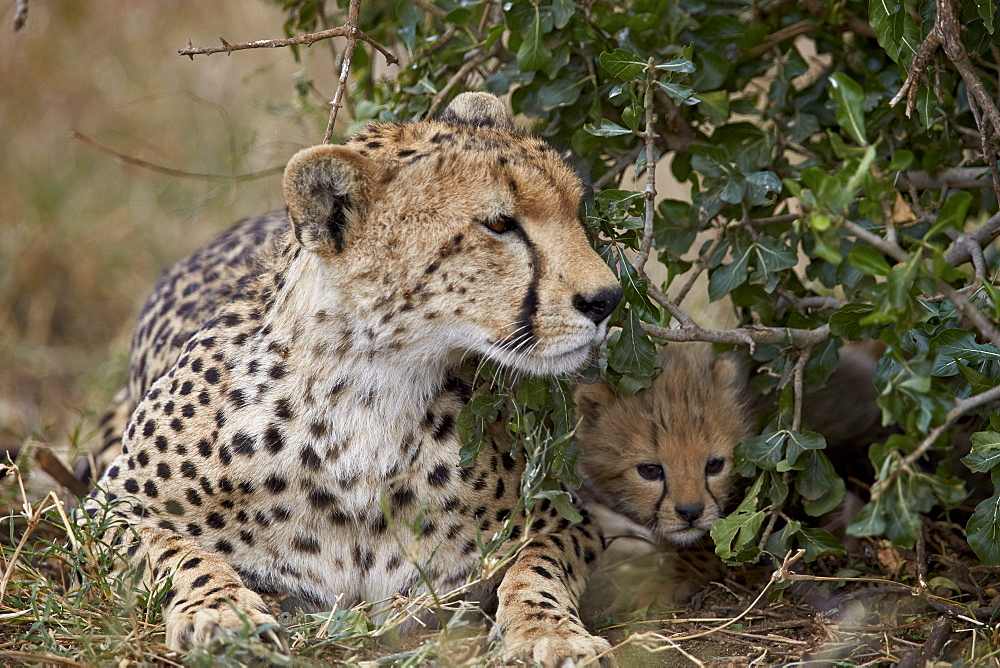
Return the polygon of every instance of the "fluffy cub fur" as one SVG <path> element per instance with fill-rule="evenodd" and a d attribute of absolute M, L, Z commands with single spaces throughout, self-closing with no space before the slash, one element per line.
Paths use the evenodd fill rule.
<path fill-rule="evenodd" d="M 653 535 L 676 544 L 688 544 L 703 536 L 723 512 L 732 487 L 732 456 L 735 445 L 750 435 L 758 414 L 774 408 L 772 399 L 761 396 L 748 386 L 749 370 L 729 355 L 714 355 L 709 344 L 672 344 L 660 354 L 661 373 L 649 388 L 631 397 L 619 397 L 611 387 L 600 383 L 577 388 L 575 395 L 580 423 L 576 437 L 583 451 L 579 467 L 586 482 L 584 492 L 602 504 L 649 530 Z M 866 448 L 871 443 L 883 440 L 893 432 L 894 426 L 883 427 L 873 377 L 881 348 L 867 343 L 853 343 L 840 347 L 838 366 L 824 388 L 807 394 L 803 402 L 803 426 L 825 436 L 828 455 L 840 471 L 867 465 Z"/>
<path fill-rule="evenodd" d="M 746 371 L 731 357 L 714 355 L 708 345 L 683 344 L 666 347 L 658 360 L 662 371 L 650 387 L 631 397 L 621 397 L 610 387 L 601 383 L 579 387 L 575 393 L 578 420 L 577 439 L 583 450 L 579 466 L 586 494 L 651 531 L 653 535 L 677 544 L 688 544 L 703 536 L 721 515 L 730 492 L 734 447 L 750 434 L 754 418 L 748 398 Z"/>

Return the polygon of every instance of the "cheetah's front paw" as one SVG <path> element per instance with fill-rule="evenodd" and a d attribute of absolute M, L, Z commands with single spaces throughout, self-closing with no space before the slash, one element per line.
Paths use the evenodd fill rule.
<path fill-rule="evenodd" d="M 607 640 L 560 625 L 539 634 L 531 635 L 510 630 L 504 635 L 507 659 L 522 659 L 545 666 L 546 668 L 590 665 L 613 666 L 614 660 L 611 654 L 611 647 Z"/>
<path fill-rule="evenodd" d="M 263 625 L 279 626 L 277 620 L 271 615 L 258 595 L 250 590 L 245 589 L 232 592 L 224 599 L 215 599 L 190 608 L 179 606 L 168 617 L 166 623 L 166 645 L 176 651 L 207 647 L 214 638 L 245 629 L 252 631 Z M 279 629 L 264 629 L 260 636 L 283 650 L 285 645 Z"/>

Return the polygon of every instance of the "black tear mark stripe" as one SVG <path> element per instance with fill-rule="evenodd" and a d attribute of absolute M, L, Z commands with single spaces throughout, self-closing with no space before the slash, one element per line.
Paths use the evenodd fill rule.
<path fill-rule="evenodd" d="M 517 336 L 515 340 L 523 340 L 520 345 L 534 341 L 535 336 L 533 320 L 538 308 L 538 297 L 537 288 L 540 278 L 541 270 L 538 253 L 535 246 L 521 227 L 517 226 L 511 230 L 522 239 L 529 253 L 532 275 L 530 284 L 521 305 L 517 325 L 519 329 L 523 327 L 524 331 Z"/>

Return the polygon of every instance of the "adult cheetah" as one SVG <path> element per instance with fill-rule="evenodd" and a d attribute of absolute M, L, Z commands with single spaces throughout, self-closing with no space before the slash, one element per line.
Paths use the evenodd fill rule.
<path fill-rule="evenodd" d="M 481 556 L 478 545 L 506 525 L 512 531 L 507 546 L 525 542 L 510 566 L 490 580 L 498 595 L 496 623 L 507 652 L 547 664 L 591 659 L 608 650 L 608 643 L 584 630 L 575 609 L 589 566 L 603 547 L 600 532 L 587 520 L 571 524 L 544 501 L 529 517 L 518 494 L 525 459 L 500 424 L 490 429 L 475 465 L 461 468 L 455 418 L 473 391 L 474 355 L 489 358 L 518 372 L 546 375 L 572 372 L 587 361 L 622 293 L 613 275 L 589 246 L 577 215 L 582 192 L 579 178 L 548 144 L 515 131 L 510 115 L 496 98 L 478 92 L 458 96 L 438 120 L 406 124 L 375 123 L 341 146 L 322 145 L 301 151 L 289 161 L 282 181 L 288 214 L 245 221 L 168 271 L 147 305 L 135 334 L 130 381 L 106 424 L 107 447 L 99 463 L 121 448 L 85 505 L 88 513 L 115 512 L 133 528 L 118 535 L 148 588 L 172 578 L 163 606 L 168 646 L 204 645 L 221 630 L 240 627 L 242 612 L 254 624 L 275 623 L 257 592 L 289 592 L 308 608 L 328 610 L 341 595 L 341 606 L 419 591 L 448 591 L 465 582 Z"/>

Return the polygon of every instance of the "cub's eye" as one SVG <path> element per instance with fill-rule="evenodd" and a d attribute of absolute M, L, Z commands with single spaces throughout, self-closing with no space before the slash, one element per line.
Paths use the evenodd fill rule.
<path fill-rule="evenodd" d="M 498 234 L 502 234 L 516 229 L 517 223 L 514 217 L 510 216 L 503 216 L 501 217 L 482 221 L 482 224 L 493 232 Z"/>
<path fill-rule="evenodd" d="M 637 471 L 642 478 L 649 480 L 657 480 L 663 478 L 663 469 L 660 465 L 654 464 L 641 464 L 637 466 Z"/>
<path fill-rule="evenodd" d="M 718 458 L 711 458 L 706 461 L 705 469 L 705 473 L 709 475 L 714 475 L 721 472 L 725 463 L 724 459 Z"/>

